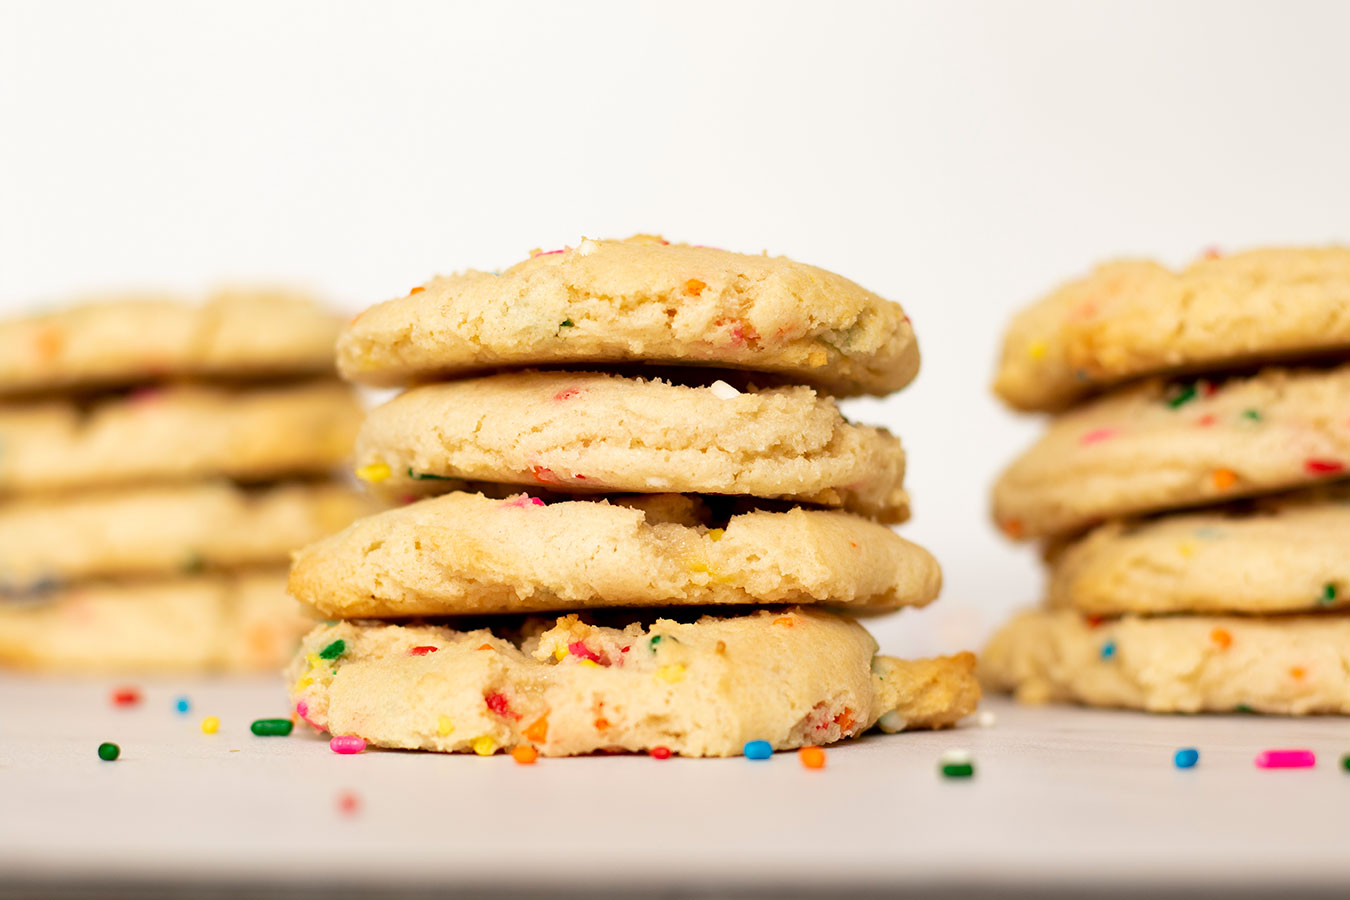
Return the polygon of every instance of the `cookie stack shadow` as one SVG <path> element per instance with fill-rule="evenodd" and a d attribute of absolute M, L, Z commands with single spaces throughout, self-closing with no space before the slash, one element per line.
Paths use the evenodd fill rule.
<path fill-rule="evenodd" d="M 608 750 L 715 757 L 830 743 L 879 725 L 887 731 L 951 725 L 974 708 L 978 695 L 971 655 L 908 662 L 878 655 L 875 641 L 849 614 L 924 605 L 936 597 L 941 577 L 934 558 L 886 527 L 908 517 L 901 444 L 885 430 L 852 424 L 839 415 L 834 396 L 888 393 L 911 381 L 919 362 L 912 332 L 902 309 L 829 272 L 785 260 L 634 237 L 535 254 L 507 271 L 441 277 L 361 314 L 339 338 L 339 370 L 351 380 L 382 387 L 413 385 L 370 415 L 358 437 L 357 472 L 375 491 L 405 504 L 362 520 L 296 554 L 291 593 L 335 621 L 312 631 L 288 673 L 297 713 L 317 728 L 381 746 L 488 755 L 508 749 L 520 760 Z"/>
<path fill-rule="evenodd" d="M 1266 249 L 1227 256 L 1213 253 L 1177 273 L 1149 262 L 1114 262 L 1063 288 L 1013 319 L 994 389 L 1014 408 L 1056 413 L 1045 435 L 1004 472 L 994 490 L 994 516 L 1010 538 L 1043 540 L 1049 573 L 1045 607 L 1019 614 L 996 635 L 981 657 L 982 678 L 1028 702 L 1063 701 L 1164 712 L 1350 713 L 1350 543 L 1350 249 Z"/>
<path fill-rule="evenodd" d="M 339 327 L 337 319 L 302 297 L 275 291 L 230 291 L 199 305 L 157 296 L 103 300 L 0 323 L 0 665 L 60 672 L 276 671 L 314 621 L 285 593 L 289 552 L 374 509 L 368 497 L 335 479 L 349 459 L 362 412 L 352 389 L 333 377 L 332 347 Z"/>

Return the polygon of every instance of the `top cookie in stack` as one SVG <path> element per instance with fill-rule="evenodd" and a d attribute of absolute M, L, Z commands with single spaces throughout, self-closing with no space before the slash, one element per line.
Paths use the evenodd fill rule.
<path fill-rule="evenodd" d="M 891 729 L 949 724 L 974 707 L 970 657 L 907 663 L 878 656 L 872 638 L 853 621 L 805 605 L 879 611 L 934 599 L 941 577 L 933 557 L 882 525 L 908 517 L 903 450 L 889 432 L 846 422 L 830 395 L 889 392 L 911 381 L 919 363 L 913 332 L 901 308 L 834 274 L 794 262 L 638 237 L 536 254 L 499 275 L 474 272 L 438 279 L 359 315 L 338 341 L 339 370 L 374 386 L 414 385 L 371 415 L 358 438 L 357 475 L 409 505 L 368 518 L 296 555 L 292 593 L 327 615 L 351 619 L 571 613 L 542 622 L 499 618 L 484 629 L 342 623 L 315 629 L 292 670 L 297 708 L 312 724 L 388 747 L 562 755 L 612 748 L 703 755 L 735 755 L 751 740 L 781 748 L 827 743 L 881 723 Z"/>
<path fill-rule="evenodd" d="M 348 459 L 361 412 L 351 389 L 330 377 L 337 320 L 306 299 L 283 292 L 224 292 L 201 306 L 163 298 L 110 299 L 0 324 L 0 607 L 0 661 L 32 667 L 99 670 L 276 668 L 307 624 L 285 595 L 281 568 L 294 548 L 335 530 L 373 507 L 357 493 L 324 479 Z"/>
<path fill-rule="evenodd" d="M 1323 614 L 1343 606 L 1350 591 L 1350 570 L 1335 536 L 1350 521 L 1338 481 L 1350 475 L 1350 249 L 1261 250 L 1224 257 L 1214 254 L 1177 273 L 1151 263 L 1110 263 L 1018 316 L 1010 329 L 995 390 L 1016 407 L 1060 410 L 1045 436 L 1004 472 L 995 488 L 995 516 L 1009 536 L 1047 538 L 1052 612 L 1033 613 L 1016 620 L 986 651 L 985 665 L 995 682 L 1031 699 L 1060 698 L 1169 711 L 1249 709 L 1278 713 L 1350 712 L 1350 681 L 1344 673 L 1344 618 Z"/>

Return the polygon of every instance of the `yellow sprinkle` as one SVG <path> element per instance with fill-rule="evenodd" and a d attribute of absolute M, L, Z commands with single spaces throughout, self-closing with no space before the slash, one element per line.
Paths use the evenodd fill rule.
<path fill-rule="evenodd" d="M 808 354 L 807 361 L 808 365 L 812 367 L 820 367 L 826 365 L 828 358 L 824 350 L 819 349 L 815 349 Z"/>
<path fill-rule="evenodd" d="M 708 530 L 707 535 L 711 541 L 716 542 L 721 540 L 724 535 L 724 529 L 718 528 L 714 528 Z"/>
<path fill-rule="evenodd" d="M 656 678 L 671 684 L 676 683 L 684 678 L 686 667 L 682 664 L 673 664 L 659 667 L 654 673 Z"/>
<path fill-rule="evenodd" d="M 214 716 L 207 716 L 202 721 L 200 727 L 202 732 L 206 734 L 214 734 L 218 731 L 220 723 L 218 717 Z"/>
<path fill-rule="evenodd" d="M 1194 546 L 1189 543 L 1181 543 L 1177 545 L 1177 552 L 1184 557 L 1190 558 L 1194 552 Z"/>
<path fill-rule="evenodd" d="M 691 571 L 697 573 L 712 574 L 712 570 L 706 563 L 699 561 L 692 561 L 687 564 L 687 568 Z"/>
<path fill-rule="evenodd" d="M 323 661 L 317 653 L 309 653 L 306 657 L 306 661 L 311 668 L 316 668 L 322 665 Z"/>
<path fill-rule="evenodd" d="M 439 715 L 437 723 L 437 731 L 440 736 L 447 736 L 453 732 L 453 725 L 449 717 L 444 715 Z"/>
<path fill-rule="evenodd" d="M 559 647 L 555 649 L 554 654 L 556 661 L 561 661 L 567 656 L 569 651 L 567 647 Z"/>
<path fill-rule="evenodd" d="M 374 463 L 358 467 L 355 471 L 356 477 L 364 481 L 375 483 L 381 482 L 389 478 L 392 473 L 390 468 L 387 464 L 381 463 Z"/>
<path fill-rule="evenodd" d="M 297 681 L 295 687 L 298 690 L 305 688 L 313 684 L 314 680 L 312 676 L 306 675 Z"/>
<path fill-rule="evenodd" d="M 1048 352 L 1048 347 L 1044 341 L 1033 341 L 1028 347 L 1028 355 L 1034 360 L 1038 361 L 1044 359 Z"/>
<path fill-rule="evenodd" d="M 578 661 L 578 665 L 589 667 L 599 667 L 599 664 L 593 660 L 583 658 Z"/>
<path fill-rule="evenodd" d="M 495 751 L 497 746 L 494 740 L 489 736 L 484 735 L 473 739 L 471 743 L 472 748 L 475 753 L 481 756 L 491 756 Z"/>

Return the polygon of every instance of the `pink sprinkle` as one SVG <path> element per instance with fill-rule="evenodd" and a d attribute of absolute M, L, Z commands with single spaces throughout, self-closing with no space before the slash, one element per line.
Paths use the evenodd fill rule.
<path fill-rule="evenodd" d="M 1216 416 L 1213 414 L 1206 414 L 1198 419 L 1196 423 L 1198 427 L 1209 427 L 1214 425 L 1216 421 Z"/>
<path fill-rule="evenodd" d="M 1267 750 L 1260 753 L 1255 759 L 1256 767 L 1268 769 L 1310 768 L 1315 766 L 1316 760 L 1314 752 L 1306 749 L 1288 749 L 1284 750 Z"/>
<path fill-rule="evenodd" d="M 317 730 L 323 730 L 321 727 L 311 720 L 308 716 L 309 709 L 306 701 L 303 698 L 296 703 L 295 709 L 298 717 Z"/>
<path fill-rule="evenodd" d="M 566 248 L 556 250 L 536 253 L 532 255 L 532 258 L 560 254 L 565 252 Z"/>
<path fill-rule="evenodd" d="M 499 508 L 524 508 L 536 506 L 542 507 L 546 505 L 542 499 L 531 497 L 523 494 L 505 501 L 499 504 Z"/>
<path fill-rule="evenodd" d="M 1217 259 L 1221 257 L 1222 253 L 1218 247 L 1214 246 L 1212 246 L 1205 248 L 1202 255 L 1206 259 Z"/>
<path fill-rule="evenodd" d="M 1084 445 L 1089 445 L 1097 443 L 1113 438 L 1119 433 L 1118 429 L 1112 428 L 1100 428 L 1086 433 L 1080 439 L 1080 443 Z"/>
<path fill-rule="evenodd" d="M 143 387 L 132 391 L 127 398 L 133 405 L 142 406 L 156 402 L 163 396 L 164 392 L 162 388 L 154 387 Z"/>
<path fill-rule="evenodd" d="M 601 658 L 587 647 L 584 642 L 577 641 L 569 644 L 568 647 L 569 651 L 572 655 L 598 663 L 601 663 Z"/>
<path fill-rule="evenodd" d="M 552 400 L 556 402 L 561 402 L 570 399 L 579 395 L 580 391 L 575 388 L 569 388 L 559 391 L 553 395 Z"/>
<path fill-rule="evenodd" d="M 346 755 L 361 753 L 366 749 L 367 743 L 364 738 L 354 735 L 333 736 L 329 742 L 330 750 L 335 753 Z"/>

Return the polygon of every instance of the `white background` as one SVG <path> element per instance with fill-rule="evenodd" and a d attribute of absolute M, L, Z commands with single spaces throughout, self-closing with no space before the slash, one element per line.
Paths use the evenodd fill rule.
<path fill-rule="evenodd" d="M 97 288 L 146 286 L 195 290 L 222 280 L 278 280 L 310 285 L 351 311 L 406 290 L 436 272 L 509 265 L 530 249 L 643 231 L 745 251 L 768 249 L 836 270 L 905 305 L 918 327 L 925 368 L 913 388 L 882 403 L 854 403 L 856 416 L 892 426 L 908 444 L 916 518 L 903 532 L 935 550 L 948 576 L 942 603 L 874 625 L 887 649 L 912 652 L 973 646 L 1012 607 L 1035 600 L 1039 576 L 1030 552 L 1009 549 L 987 524 L 987 488 L 999 468 L 1035 434 L 1036 422 L 1006 415 L 986 393 L 1001 329 L 1013 310 L 1103 257 L 1138 254 L 1182 263 L 1205 248 L 1345 240 L 1350 202 L 1350 4 L 1316 3 L 622 3 L 236 3 L 0 3 L 0 313 L 16 312 Z"/>

